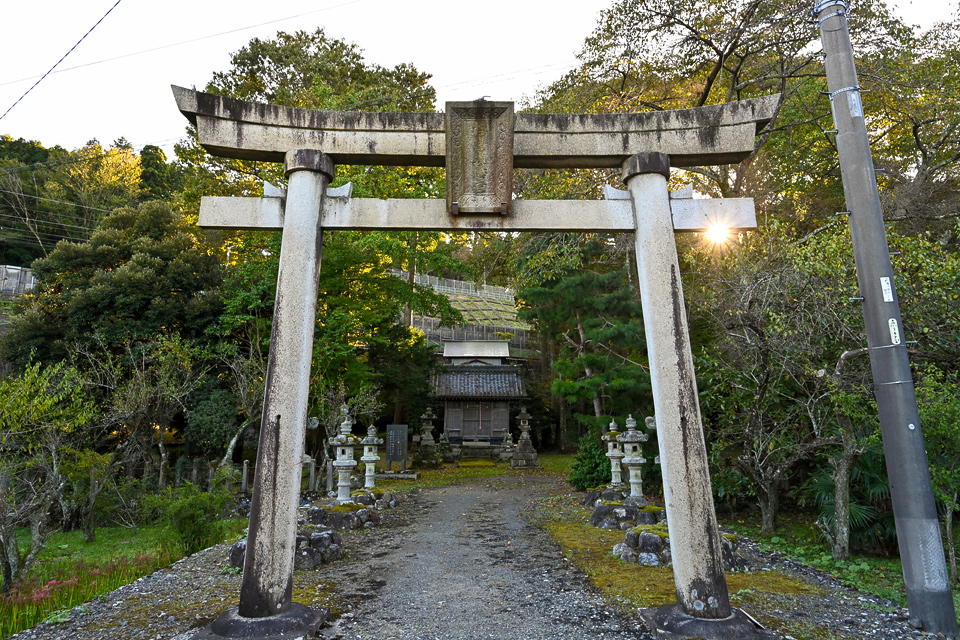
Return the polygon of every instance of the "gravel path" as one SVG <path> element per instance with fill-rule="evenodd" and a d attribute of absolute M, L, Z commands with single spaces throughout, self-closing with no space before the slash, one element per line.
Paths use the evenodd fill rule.
<path fill-rule="evenodd" d="M 490 638 L 506 640 L 538 640 L 569 638 L 652 639 L 637 620 L 627 619 L 607 607 L 543 532 L 524 522 L 522 514 L 530 511 L 531 490 L 541 477 L 525 476 L 521 483 L 498 481 L 494 487 L 473 486 L 430 492 L 420 506 L 430 515 L 413 523 L 393 553 L 352 569 L 352 576 L 374 578 L 376 597 L 358 605 L 352 614 L 342 617 L 334 632 L 345 640 L 432 640 L 436 638 Z"/>
<path fill-rule="evenodd" d="M 329 605 L 337 610 L 320 634 L 330 640 L 403 640 L 464 639 L 531 640 L 580 638 L 654 640 L 639 617 L 630 617 L 617 603 L 604 600 L 542 530 L 530 524 L 535 502 L 540 496 L 561 495 L 570 491 L 560 480 L 544 473 L 496 477 L 475 484 L 413 492 L 398 509 L 383 512 L 383 527 L 344 533 L 349 556 L 341 561 L 295 574 L 295 600 L 312 606 Z M 236 606 L 241 578 L 227 570 L 229 545 L 217 545 L 71 611 L 63 622 L 39 625 L 13 637 L 21 640 L 189 640 L 197 630 L 227 608 Z M 783 639 L 884 640 L 935 638 L 910 628 L 904 610 L 889 609 L 891 603 L 844 588 L 827 574 L 796 564 L 777 553 L 763 553 L 748 541 L 741 548 L 753 570 L 777 569 L 816 586 L 819 592 L 780 596 L 759 594 L 755 612 L 785 625 Z"/>

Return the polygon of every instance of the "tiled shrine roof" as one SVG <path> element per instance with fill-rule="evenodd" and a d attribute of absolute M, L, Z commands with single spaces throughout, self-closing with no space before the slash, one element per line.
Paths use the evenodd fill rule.
<path fill-rule="evenodd" d="M 437 398 L 444 399 L 462 398 L 495 399 L 525 398 L 526 396 L 519 369 L 512 366 L 447 366 L 435 379 L 435 391 Z"/>

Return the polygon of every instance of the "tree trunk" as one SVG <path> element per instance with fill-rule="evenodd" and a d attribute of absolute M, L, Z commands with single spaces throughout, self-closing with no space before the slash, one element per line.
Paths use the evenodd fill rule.
<path fill-rule="evenodd" d="M 777 521 L 779 502 L 779 496 L 775 482 L 767 482 L 763 483 L 758 483 L 758 500 L 761 511 L 762 521 L 761 533 L 766 534 L 771 534 L 775 532 L 777 528 Z"/>
<path fill-rule="evenodd" d="M 581 350 L 585 349 L 587 343 L 587 339 L 585 334 L 585 330 L 579 314 L 577 314 L 577 326 L 580 339 L 580 343 L 579 345 Z M 602 410 L 602 399 L 599 393 L 592 398 L 592 400 L 595 416 L 598 420 L 603 415 Z M 591 368 L 584 366 L 584 373 L 587 378 L 592 378 L 594 374 Z M 602 430 L 606 431 L 606 426 L 604 425 Z"/>
<path fill-rule="evenodd" d="M 8 473 L 0 473 L 0 574 L 2 574 L 2 593 L 9 592 L 13 584 L 13 576 L 15 565 L 19 557 L 16 534 L 16 523 L 15 519 L 8 509 L 9 504 L 7 495 L 10 487 L 10 477 Z"/>
<path fill-rule="evenodd" d="M 166 480 L 169 463 L 169 455 L 166 449 L 164 441 L 164 430 L 161 430 L 160 436 L 158 442 L 161 462 L 160 463 L 160 471 L 158 481 L 158 487 L 161 491 L 166 488 Z"/>
<path fill-rule="evenodd" d="M 833 478 L 835 486 L 834 495 L 834 519 L 832 528 L 828 536 L 831 546 L 831 550 L 834 560 L 848 560 L 850 556 L 849 540 L 850 536 L 850 485 L 852 474 L 858 459 L 865 449 L 856 446 L 856 441 L 850 419 L 845 416 L 837 415 L 840 428 L 840 436 L 842 445 L 840 457 L 831 459 L 830 463 L 833 468 Z"/>
<path fill-rule="evenodd" d="M 99 482 L 96 481 L 94 473 L 96 471 L 91 467 L 91 486 L 84 507 L 81 529 L 84 542 L 89 543 L 95 542 L 96 538 L 95 507 L 98 496 L 105 482 L 105 478 Z"/>
<path fill-rule="evenodd" d="M 218 466 L 218 467 L 223 467 L 232 461 L 234 451 L 239 439 L 246 429 L 249 422 L 245 420 L 242 424 L 229 443 L 225 453 Z"/>
<path fill-rule="evenodd" d="M 419 244 L 419 232 L 413 232 L 413 240 L 408 252 L 407 277 L 407 281 L 411 289 L 415 286 L 417 270 L 415 259 Z M 398 393 L 394 405 L 394 411 L 393 424 L 402 424 L 403 414 L 403 403 Z M 404 305 L 404 311 L 403 320 L 404 326 L 412 328 L 413 322 L 413 309 L 409 302 Z"/>
<path fill-rule="evenodd" d="M 833 533 L 831 542 L 833 560 L 848 560 L 850 556 L 849 542 L 850 530 L 850 481 L 854 465 L 859 454 L 850 455 L 846 449 L 838 460 L 831 460 L 835 485 L 834 498 L 834 511 Z"/>
<path fill-rule="evenodd" d="M 566 453 L 568 445 L 567 418 L 565 405 L 561 398 L 558 402 L 559 412 L 559 443 L 560 453 L 562 454 Z"/>

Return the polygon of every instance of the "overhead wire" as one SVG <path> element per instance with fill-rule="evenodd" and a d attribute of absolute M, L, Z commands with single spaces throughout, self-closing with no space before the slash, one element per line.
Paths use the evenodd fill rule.
<path fill-rule="evenodd" d="M 123 0 L 117 0 L 115 4 L 72 46 L 66 53 L 23 94 L 0 116 L 0 121 L 15 107 L 41 82 L 68 56 L 73 52 L 76 48 L 116 7 Z"/>
<path fill-rule="evenodd" d="M 74 225 L 44 218 L 32 218 L 27 221 L 15 214 L 4 213 L 0 212 L 0 217 L 15 220 L 24 224 L 28 224 L 32 223 L 41 224 L 45 226 L 57 226 L 74 229 L 78 229 L 92 233 L 96 228 L 82 225 Z M 49 213 L 31 210 L 26 210 L 31 213 Z"/>
<path fill-rule="evenodd" d="M 112 57 L 66 68 L 54 73 L 61 73 L 126 58 L 184 45 L 265 26 L 298 18 L 359 3 L 366 0 L 351 0 L 351 1 L 329 6 L 319 9 L 243 27 L 191 39 Z M 0 82 L 0 87 L 30 80 L 38 76 L 32 76 L 16 80 Z"/>
<path fill-rule="evenodd" d="M 46 211 L 37 210 L 37 209 L 26 208 L 25 210 L 32 213 L 42 213 L 47 214 L 54 213 L 57 217 L 77 221 L 83 223 L 88 222 L 90 218 L 66 213 Z M 15 207 L 8 202 L 10 201 L 4 202 L 0 201 L 0 204 L 4 204 L 8 207 L 13 208 Z M 108 214 L 113 210 L 107 210 Z"/>
<path fill-rule="evenodd" d="M 80 234 L 76 231 L 71 230 L 76 229 L 80 230 L 88 235 L 92 234 L 95 230 L 95 228 L 67 224 L 49 220 L 37 218 L 33 218 L 26 220 L 15 214 L 0 212 L 0 217 L 14 221 L 29 228 L 29 225 L 37 225 L 45 228 L 52 227 L 65 227 L 61 230 L 65 233 L 73 233 L 75 236 Z"/>
<path fill-rule="evenodd" d="M 35 236 L 43 236 L 49 238 L 55 238 L 54 242 L 58 241 L 62 239 L 79 242 L 84 242 L 88 239 L 74 236 L 69 236 L 40 231 L 34 232 L 32 230 L 20 229 L 13 227 L 8 227 L 0 226 L 0 231 L 12 232 L 35 238 Z"/>
<path fill-rule="evenodd" d="M 0 193 L 6 193 L 16 195 L 20 195 L 36 199 L 55 203 L 68 205 L 80 208 L 103 212 L 110 213 L 112 210 L 95 207 L 68 202 L 53 199 L 31 194 L 24 192 L 16 192 L 3 189 L 0 189 Z"/>

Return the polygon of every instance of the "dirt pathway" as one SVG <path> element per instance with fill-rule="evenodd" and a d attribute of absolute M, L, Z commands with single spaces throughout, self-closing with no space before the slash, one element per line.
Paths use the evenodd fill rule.
<path fill-rule="evenodd" d="M 522 514 L 530 512 L 532 500 L 552 487 L 550 478 L 528 475 L 492 479 L 482 484 L 466 485 L 422 492 L 413 508 L 420 512 L 405 526 L 395 529 L 372 549 L 360 551 L 364 560 L 343 567 L 356 592 L 345 595 L 355 608 L 326 633 L 346 639 L 411 640 L 462 638 L 517 640 L 581 638 L 650 639 L 638 621 L 626 618 L 609 609 L 563 556 L 546 534 L 526 522 Z"/>

